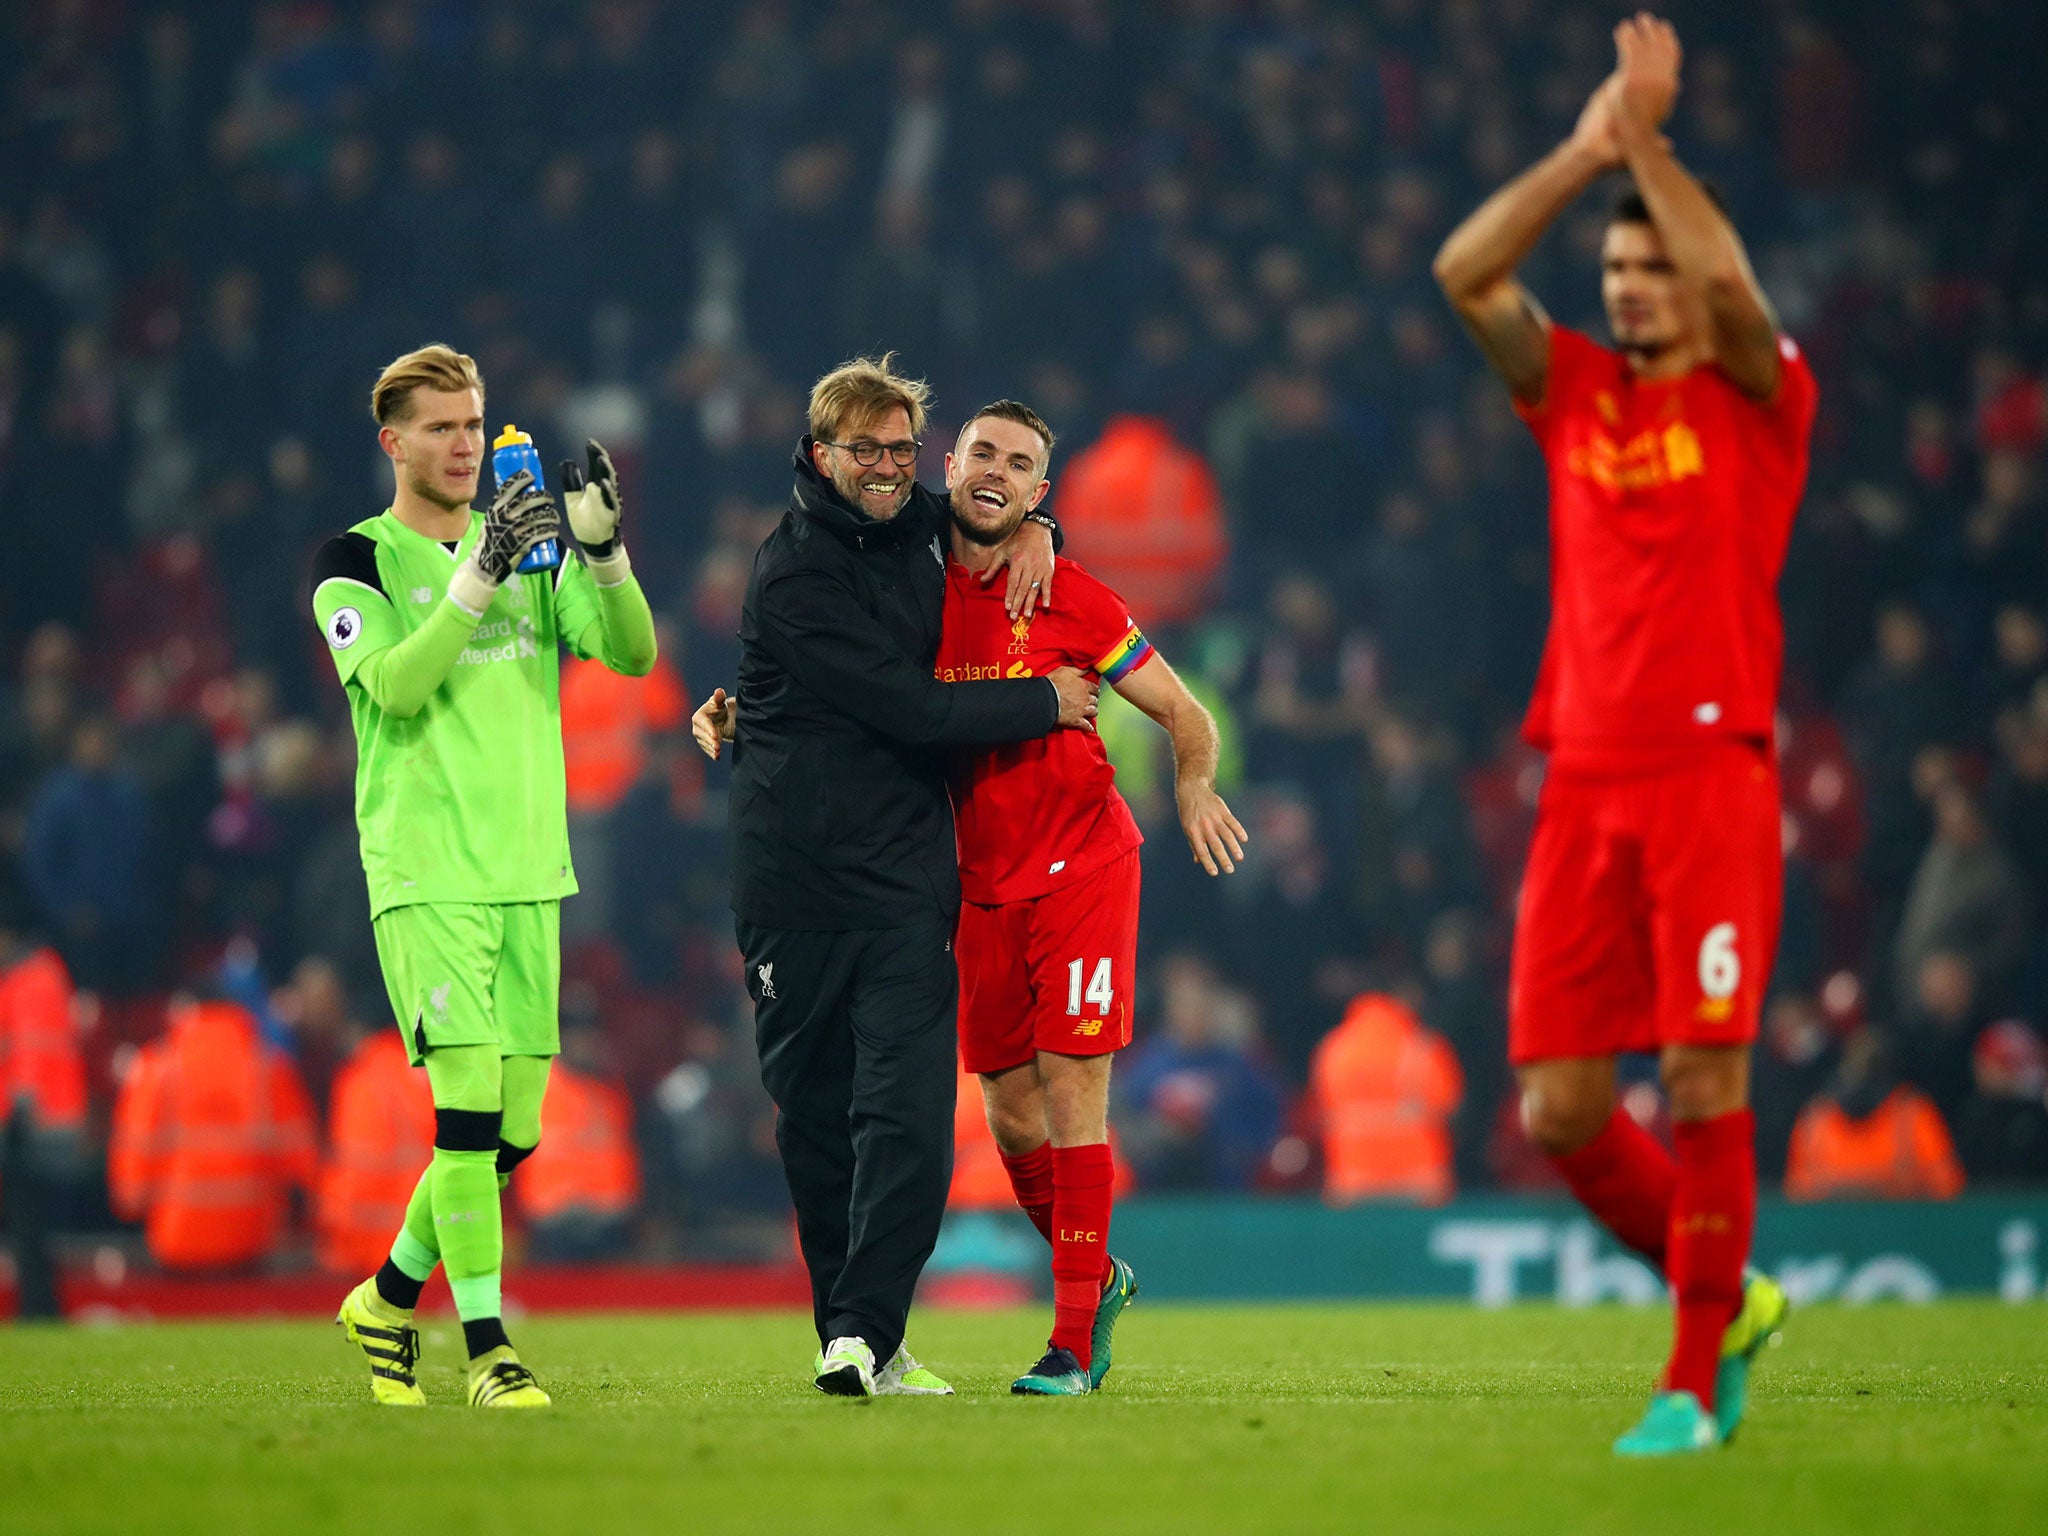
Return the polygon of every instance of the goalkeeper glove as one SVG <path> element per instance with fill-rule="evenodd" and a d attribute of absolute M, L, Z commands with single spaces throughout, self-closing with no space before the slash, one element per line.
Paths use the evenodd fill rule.
<path fill-rule="evenodd" d="M 571 528 L 586 554 L 600 561 L 614 553 L 621 519 L 621 501 L 617 474 L 606 450 L 595 440 L 587 440 L 588 478 L 572 459 L 561 462 L 561 473 L 565 507 Z"/>
<path fill-rule="evenodd" d="M 480 618 L 505 580 L 532 546 L 561 534 L 560 516 L 553 498 L 524 470 L 499 487 L 468 560 L 451 577 L 448 594 L 466 611 Z"/>
<path fill-rule="evenodd" d="M 569 521 L 597 583 L 602 589 L 620 586 L 630 574 L 630 564 L 619 540 L 622 506 L 617 474 L 607 451 L 596 440 L 587 440 L 588 474 L 572 460 L 561 461 L 560 471 Z"/>

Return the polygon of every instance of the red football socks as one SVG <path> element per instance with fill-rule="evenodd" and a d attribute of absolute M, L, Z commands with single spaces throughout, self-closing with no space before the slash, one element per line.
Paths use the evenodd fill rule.
<path fill-rule="evenodd" d="M 1624 1244 L 1665 1273 L 1667 1241 L 1679 1170 L 1670 1152 L 1619 1105 L 1606 1124 L 1590 1143 L 1571 1153 L 1551 1159 L 1580 1203 Z"/>
<path fill-rule="evenodd" d="M 1049 1140 L 1018 1156 L 998 1152 L 1009 1177 L 1017 1203 L 1048 1243 L 1053 1243 L 1054 1171 L 1054 1155 Z"/>
<path fill-rule="evenodd" d="M 1108 1144 L 1053 1148 L 1051 1156 L 1054 1189 L 1052 1255 L 1055 1318 L 1050 1344 L 1068 1349 L 1085 1369 L 1092 1363 L 1092 1332 L 1108 1267 L 1107 1238 L 1112 1209 L 1113 1157 Z"/>
<path fill-rule="evenodd" d="M 1677 1321 L 1672 1354 L 1663 1383 L 1666 1390 L 1691 1392 L 1711 1410 L 1722 1337 L 1742 1304 L 1743 1267 L 1750 1251 L 1756 1208 L 1756 1173 L 1753 1114 L 1747 1108 L 1702 1121 L 1676 1122 L 1677 1178 L 1668 1242 L 1668 1273 L 1676 1293 Z"/>

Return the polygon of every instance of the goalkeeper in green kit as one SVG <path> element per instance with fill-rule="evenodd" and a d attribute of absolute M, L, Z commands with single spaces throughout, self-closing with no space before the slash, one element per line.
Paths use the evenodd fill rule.
<path fill-rule="evenodd" d="M 559 901 L 576 890 L 568 843 L 559 701 L 559 647 L 635 677 L 651 670 L 657 652 L 652 616 L 620 543 L 618 482 L 603 448 L 590 443 L 588 483 L 562 489 L 582 557 L 567 552 L 558 570 L 516 572 L 531 547 L 561 533 L 555 501 L 524 472 L 502 485 L 485 514 L 471 509 L 485 455 L 482 382 L 472 358 L 437 344 L 396 359 L 379 376 L 370 403 L 397 482 L 391 507 L 322 546 L 313 569 L 313 608 L 346 691 L 358 746 L 356 809 L 380 966 L 413 1063 L 424 1065 L 436 1112 L 435 1148 L 383 1267 L 345 1299 L 336 1321 L 367 1357 L 378 1404 L 421 1405 L 413 1308 L 436 1263 L 445 1265 L 468 1348 L 468 1400 L 477 1407 L 544 1407 L 551 1401 L 513 1351 L 502 1322 L 500 1192 L 508 1174 L 540 1141 L 542 1100 L 558 1041 Z"/>

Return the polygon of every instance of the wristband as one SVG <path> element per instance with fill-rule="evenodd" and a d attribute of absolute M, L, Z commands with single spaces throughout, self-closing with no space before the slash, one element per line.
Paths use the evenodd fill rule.
<path fill-rule="evenodd" d="M 1025 518 L 1045 528 L 1051 537 L 1054 553 L 1057 557 L 1063 548 L 1064 538 L 1058 522 L 1043 512 L 1033 511 L 1025 513 Z"/>
<path fill-rule="evenodd" d="M 610 589 L 623 585 L 631 576 L 630 562 L 624 546 L 616 539 L 608 542 L 608 551 L 600 556 L 587 546 L 584 551 L 585 562 L 599 588 Z"/>
<path fill-rule="evenodd" d="M 499 584 L 491 582 L 473 555 L 451 574 L 447 588 L 447 598 L 472 617 L 480 619 L 489 608 L 499 589 Z"/>

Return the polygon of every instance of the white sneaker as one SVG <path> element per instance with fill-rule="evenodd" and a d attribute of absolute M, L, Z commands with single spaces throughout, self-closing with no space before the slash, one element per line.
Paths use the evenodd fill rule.
<path fill-rule="evenodd" d="M 901 1346 L 875 1378 L 874 1395 L 954 1395 L 954 1389 L 944 1380 L 918 1362 L 906 1346 Z"/>
<path fill-rule="evenodd" d="M 841 1337 L 831 1341 L 815 1362 L 815 1384 L 819 1390 L 830 1395 L 867 1398 L 876 1394 L 875 1369 L 872 1349 L 859 1337 Z"/>

